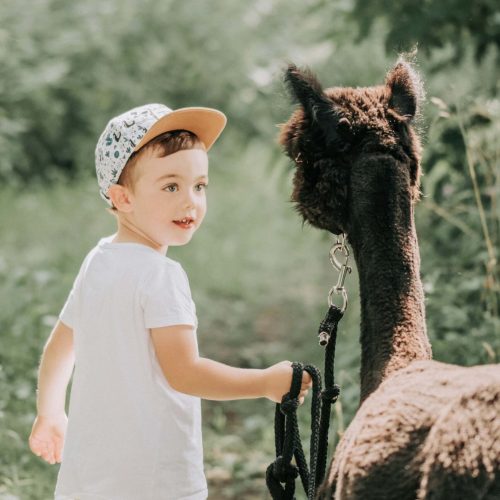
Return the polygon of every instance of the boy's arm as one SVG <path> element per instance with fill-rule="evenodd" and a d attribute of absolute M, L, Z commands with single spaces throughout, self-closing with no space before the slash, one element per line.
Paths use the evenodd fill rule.
<path fill-rule="evenodd" d="M 67 417 L 65 411 L 65 400 L 67 387 L 74 365 L 74 355 L 73 330 L 58 320 L 45 345 L 39 369 L 37 397 L 37 413 L 29 438 L 29 446 L 33 453 L 52 464 L 60 463 L 62 459 L 62 452 L 67 423 Z"/>
<path fill-rule="evenodd" d="M 291 363 L 287 361 L 282 362 L 265 369 L 246 369 L 233 367 L 205 358 L 199 357 L 193 327 L 188 325 L 177 325 L 151 329 L 151 336 L 159 363 L 168 382 L 175 390 L 205 399 L 220 400 L 248 399 L 253 398 L 266 397 L 276 402 L 281 402 L 282 396 L 290 390 L 292 372 Z M 310 386 L 310 375 L 305 371 L 302 386 L 301 401 Z"/>
<path fill-rule="evenodd" d="M 59 320 L 58 320 L 47 341 L 44 347 L 38 374 L 37 407 L 38 416 L 50 417 L 65 414 L 65 403 L 67 386 L 71 377 L 75 361 L 74 348 L 73 330 Z"/>

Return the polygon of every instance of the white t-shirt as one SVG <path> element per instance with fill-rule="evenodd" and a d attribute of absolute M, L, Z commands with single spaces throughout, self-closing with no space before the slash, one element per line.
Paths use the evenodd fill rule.
<path fill-rule="evenodd" d="M 200 399 L 176 391 L 170 387 L 160 367 L 148 328 L 179 324 L 198 325 L 187 277 L 180 264 L 144 245 L 136 243 L 111 243 L 112 236 L 101 240 L 86 256 L 59 318 L 74 331 L 75 363 L 68 415 L 68 425 L 55 492 L 55 500 L 201 500 L 207 498 L 207 486 L 203 468 Z"/>

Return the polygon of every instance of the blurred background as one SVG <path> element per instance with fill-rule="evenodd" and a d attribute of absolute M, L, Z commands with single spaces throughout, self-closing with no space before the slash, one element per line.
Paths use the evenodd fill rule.
<path fill-rule="evenodd" d="M 286 358 L 322 365 L 322 352 L 317 343 L 317 328 L 326 311 L 328 290 L 338 279 L 327 258 L 333 237 L 303 225 L 290 202 L 292 169 L 276 141 L 278 127 L 293 110 L 282 84 L 282 72 L 288 60 L 316 71 L 324 86 L 366 86 L 380 84 L 400 53 L 418 46 L 417 64 L 425 83 L 427 97 L 419 124 L 424 146 L 422 199 L 416 210 L 428 328 L 436 360 L 467 365 L 500 361 L 499 280 L 500 105 L 499 88 L 500 4 L 489 0 L 428 0 L 424 2 L 376 0 L 287 0 L 225 1 L 121 0 L 70 2 L 62 0 L 5 0 L 0 3 L 0 231 L 0 499 L 51 499 L 59 465 L 50 465 L 31 454 L 27 443 L 35 413 L 37 371 L 40 354 L 85 254 L 103 236 L 114 233 L 115 223 L 99 196 L 94 171 L 94 146 L 109 118 L 141 103 L 162 102 L 173 108 L 194 105 L 216 107 L 228 114 L 228 126 L 211 153 L 209 208 L 205 223 L 188 246 L 169 249 L 169 256 L 180 261 L 188 273 L 199 316 L 199 341 L 201 354 L 235 366 L 264 367 Z M 203 402 L 205 463 L 212 499 L 266 499 L 264 472 L 273 457 L 273 403 L 265 400 L 220 403 Z M 347 279 L 349 306 L 339 328 L 335 377 L 343 390 L 333 416 L 330 451 L 357 408 L 359 392 L 359 296 L 356 269 Z M 309 401 L 299 410 L 303 437 L 308 438 Z"/>

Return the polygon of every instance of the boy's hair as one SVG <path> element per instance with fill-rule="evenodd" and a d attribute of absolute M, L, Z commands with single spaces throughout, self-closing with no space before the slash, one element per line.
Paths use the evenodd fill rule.
<path fill-rule="evenodd" d="M 164 157 L 182 150 L 197 149 L 207 150 L 204 144 L 195 133 L 185 130 L 179 129 L 163 133 L 154 138 L 137 151 L 130 156 L 118 179 L 117 184 L 121 185 L 133 190 L 137 178 L 134 171 L 140 156 L 147 151 L 159 151 L 158 157 Z M 116 213 L 117 209 L 112 205 L 109 209 Z"/>

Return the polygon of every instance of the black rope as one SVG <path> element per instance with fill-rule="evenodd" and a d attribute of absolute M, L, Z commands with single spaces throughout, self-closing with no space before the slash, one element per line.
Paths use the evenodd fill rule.
<path fill-rule="evenodd" d="M 342 319 L 343 313 L 340 308 L 332 304 L 329 308 L 325 318 L 320 325 L 320 332 L 325 331 L 329 336 L 325 351 L 324 367 L 325 389 L 322 391 L 321 396 L 323 402 L 321 414 L 320 433 L 319 439 L 320 445 L 318 453 L 318 464 L 317 469 L 316 484 L 320 485 L 323 480 L 326 469 L 328 441 L 328 434 L 331 410 L 332 405 L 336 402 L 340 393 L 340 387 L 334 383 L 334 365 L 338 323 Z"/>
<path fill-rule="evenodd" d="M 268 466 L 266 473 L 266 483 L 273 499 L 277 499 L 290 500 L 294 498 L 295 488 L 295 480 L 299 473 L 298 467 L 290 463 L 296 450 L 296 443 L 301 440 L 298 434 L 298 429 L 296 411 L 299 405 L 298 396 L 300 392 L 302 377 L 303 366 L 299 363 L 292 363 L 293 372 L 290 392 L 284 395 L 280 404 L 276 404 L 275 419 L 275 434 L 276 460 Z M 304 465 L 299 456 L 298 464 Z M 284 487 L 279 483 L 285 483 Z"/>
<path fill-rule="evenodd" d="M 308 499 L 313 499 L 317 488 L 323 480 L 326 468 L 329 423 L 332 404 L 336 402 L 339 394 L 339 388 L 334 383 L 334 357 L 338 323 L 343 316 L 343 312 L 336 306 L 332 304 L 319 328 L 320 345 L 326 346 L 325 353 L 325 389 L 322 390 L 321 372 L 313 365 L 304 366 L 300 363 L 294 362 L 292 366 L 293 372 L 290 392 L 285 395 L 280 404 L 276 404 L 275 419 L 275 438 L 276 460 L 268 466 L 266 473 L 266 484 L 274 500 L 293 500 L 295 492 L 295 480 L 299 474 Z M 298 399 L 304 370 L 308 372 L 312 379 L 311 424 L 310 451 L 310 470 L 308 467 L 301 443 L 296 411 L 299 405 Z M 291 463 L 294 456 L 296 465 Z"/>

